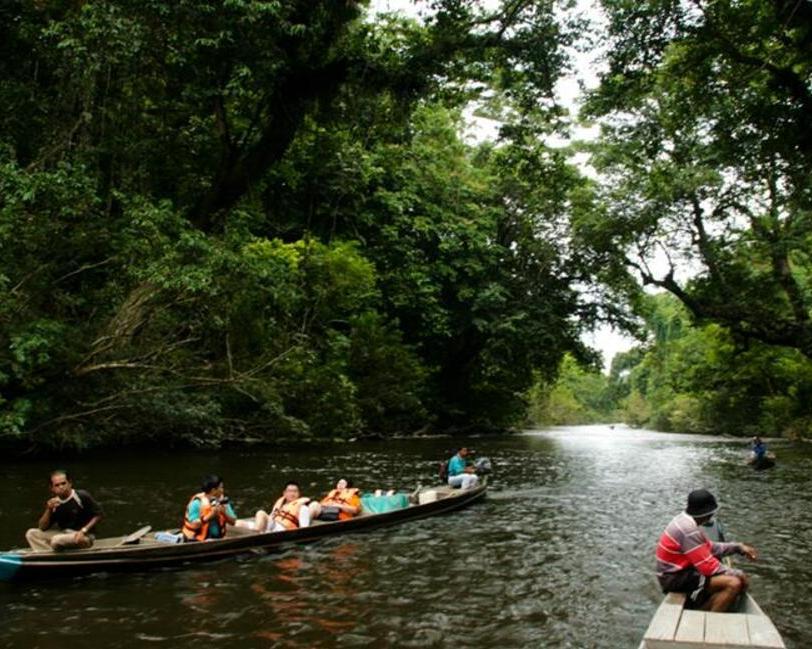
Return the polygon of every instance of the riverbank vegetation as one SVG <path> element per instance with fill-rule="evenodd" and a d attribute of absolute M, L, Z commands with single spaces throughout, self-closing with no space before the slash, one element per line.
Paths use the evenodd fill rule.
<path fill-rule="evenodd" d="M 810 433 L 809 381 L 812 356 L 812 130 L 812 11 L 808 3 L 747 1 L 741 2 L 605 3 L 612 43 L 602 84 L 587 100 L 586 112 L 603 125 L 601 138 L 593 147 L 592 161 L 598 173 L 596 209 L 575 217 L 584 247 L 621 275 L 630 271 L 642 286 L 667 292 L 651 300 L 629 294 L 648 331 L 647 345 L 615 360 L 611 379 L 625 378 L 627 416 L 631 422 L 662 429 L 796 435 Z"/>
<path fill-rule="evenodd" d="M 566 350 L 584 354 L 578 335 L 597 313 L 573 286 L 588 279 L 590 269 L 560 242 L 579 177 L 560 152 L 543 145 L 541 134 L 557 130 L 562 111 L 547 99 L 562 70 L 568 28 L 544 5 L 484 14 L 449 1 L 436 3 L 434 17 L 424 24 L 396 18 L 367 19 L 361 2 L 139 2 L 6 2 L 1 20 L 3 113 L 0 122 L 0 435 L 3 441 L 57 447 L 158 440 L 215 445 L 227 440 L 331 439 L 425 429 L 502 429 L 520 420 L 533 372 L 551 375 Z M 515 119 L 500 145 L 468 146 L 461 138 L 461 108 L 484 87 L 495 89 Z"/>
<path fill-rule="evenodd" d="M 366 2 L 324 0 L 195 2 L 158 0 L 79 2 L 14 0 L 0 7 L 0 383 L 0 444 L 39 448 L 85 447 L 137 442 L 219 445 L 225 442 L 327 439 L 433 430 L 505 430 L 556 402 L 556 417 L 590 421 L 622 408 L 644 424 L 702 431 L 746 403 L 753 420 L 791 430 L 804 427 L 810 340 L 810 119 L 812 113 L 809 9 L 793 3 L 603 3 L 609 26 L 589 30 L 563 4 L 513 1 L 493 6 L 448 0 L 425 3 L 418 20 L 374 13 Z M 652 309 L 643 284 L 667 290 L 681 303 L 684 334 L 625 355 L 605 386 L 576 365 L 596 362 L 580 335 L 602 321 L 633 329 L 635 316 L 650 325 Z M 608 43 L 608 69 L 585 103 L 587 116 L 602 125 L 603 137 L 587 145 L 597 176 L 580 174 L 564 148 L 550 144 L 566 133 L 572 119 L 554 98 L 573 49 L 599 41 Z M 464 137 L 463 114 L 474 105 L 501 125 L 497 140 L 476 145 Z M 770 388 L 759 401 L 733 381 L 724 400 L 709 367 Z M 668 268 L 659 275 L 651 260 L 664 257 Z M 681 354 L 687 371 L 665 361 Z M 696 364 L 710 354 L 717 366 Z"/>
<path fill-rule="evenodd" d="M 556 380 L 551 382 L 539 381 L 529 392 L 529 424 L 574 424 L 623 422 L 635 427 L 686 433 L 787 436 L 791 438 L 808 437 L 812 431 L 812 361 L 796 350 L 737 340 L 727 329 L 717 324 L 695 325 L 685 307 L 670 294 L 664 292 L 644 298 L 640 308 L 644 315 L 644 342 L 614 357 L 609 374 L 580 366 L 566 356 Z"/>
<path fill-rule="evenodd" d="M 594 366 L 583 367 L 571 355 L 566 355 L 562 360 L 560 367 L 553 380 L 538 379 L 528 392 L 527 424 L 533 426 L 556 425 L 576 425 L 619 422 L 625 419 L 621 395 L 616 394 L 614 390 L 618 384 Z"/>

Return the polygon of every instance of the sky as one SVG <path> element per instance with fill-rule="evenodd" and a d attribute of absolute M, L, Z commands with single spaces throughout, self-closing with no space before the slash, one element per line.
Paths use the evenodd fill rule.
<path fill-rule="evenodd" d="M 571 49 L 572 71 L 557 83 L 556 92 L 558 101 L 575 116 L 579 110 L 582 94 L 582 88 L 591 89 L 596 87 L 599 81 L 601 51 L 580 52 Z M 601 352 L 604 362 L 604 370 L 608 371 L 614 355 L 627 350 L 636 344 L 635 339 L 602 325 L 596 330 L 583 336 L 585 343 Z M 469 127 L 465 135 L 467 140 L 474 142 L 497 138 L 499 126 L 498 122 L 473 115 L 473 107 L 464 114 Z M 371 0 L 370 5 L 371 13 L 396 12 L 415 17 L 419 17 L 423 3 L 415 0 Z M 577 0 L 574 11 L 599 25 L 603 17 L 596 0 Z M 598 126 L 588 128 L 576 126 L 572 129 L 572 140 L 588 140 L 597 136 Z M 587 175 L 594 176 L 595 172 L 587 164 L 587 153 L 580 153 L 573 156 L 572 161 Z M 482 7 L 498 7 L 498 0 L 483 0 Z M 558 139 L 548 142 L 553 146 L 565 146 L 569 140 Z"/>

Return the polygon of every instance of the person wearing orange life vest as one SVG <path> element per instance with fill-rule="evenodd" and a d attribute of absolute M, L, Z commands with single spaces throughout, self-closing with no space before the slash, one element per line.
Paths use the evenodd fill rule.
<path fill-rule="evenodd" d="M 336 482 L 336 487 L 327 494 L 320 502 L 314 513 L 316 518 L 325 521 L 348 520 L 361 513 L 362 507 L 359 490 L 353 487 L 352 482 L 345 478 L 341 478 Z"/>
<path fill-rule="evenodd" d="M 227 524 L 236 524 L 236 514 L 224 492 L 224 486 L 222 478 L 216 475 L 204 476 L 200 492 L 192 496 L 186 509 L 182 531 L 185 541 L 201 541 L 222 538 L 226 535 Z"/>
<path fill-rule="evenodd" d="M 287 483 L 281 497 L 277 499 L 270 513 L 260 509 L 256 514 L 254 522 L 253 529 L 260 532 L 271 532 L 286 531 L 308 527 L 311 521 L 313 512 L 318 503 L 312 503 L 309 498 L 302 497 L 298 483 L 292 481 Z"/>

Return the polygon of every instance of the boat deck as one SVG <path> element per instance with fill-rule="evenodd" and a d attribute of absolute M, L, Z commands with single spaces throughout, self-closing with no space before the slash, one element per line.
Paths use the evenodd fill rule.
<path fill-rule="evenodd" d="M 782 649 L 785 645 L 779 633 L 771 621 L 748 594 L 743 597 L 736 612 L 714 613 L 684 608 L 686 595 L 679 593 L 669 593 L 658 609 L 645 633 L 639 649 L 737 649 L 741 648 Z"/>

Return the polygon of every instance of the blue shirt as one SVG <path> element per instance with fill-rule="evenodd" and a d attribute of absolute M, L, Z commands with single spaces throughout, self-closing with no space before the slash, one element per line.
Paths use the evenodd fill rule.
<path fill-rule="evenodd" d="M 200 521 L 200 517 L 201 503 L 199 499 L 195 497 L 189 505 L 187 511 L 187 519 L 191 522 Z M 207 538 L 221 538 L 222 536 L 218 519 L 215 516 L 209 523 Z M 236 515 L 232 507 L 230 502 L 226 504 L 226 511 L 229 516 L 236 518 Z"/>
<path fill-rule="evenodd" d="M 457 454 L 449 460 L 448 469 L 448 473 L 449 477 L 451 477 L 465 473 L 466 464 L 465 460 Z"/>

